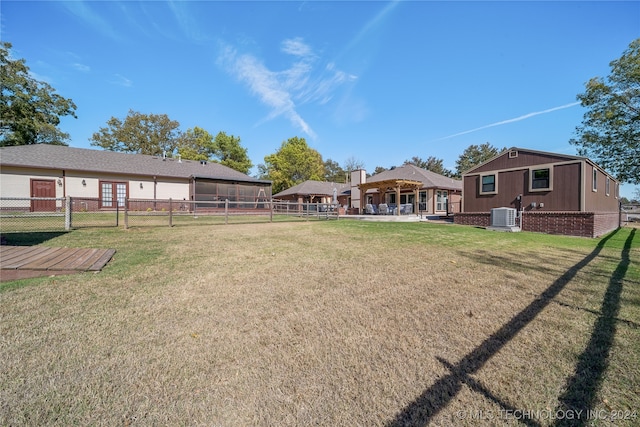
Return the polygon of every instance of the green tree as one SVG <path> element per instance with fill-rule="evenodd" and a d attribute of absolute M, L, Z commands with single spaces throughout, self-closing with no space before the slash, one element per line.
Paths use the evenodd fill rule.
<path fill-rule="evenodd" d="M 45 82 L 40 82 L 29 75 L 29 70 L 24 59 L 13 60 L 10 56 L 11 43 L 5 42 L 0 43 L 0 146 L 8 146 L 36 144 L 68 145 L 65 141 L 69 139 L 69 134 L 61 131 L 58 127 L 60 123 L 60 117 L 69 115 L 76 118 L 75 111 L 77 107 L 71 99 L 67 99 L 55 93 L 55 89 Z"/>
<path fill-rule="evenodd" d="M 324 170 L 325 168 L 324 176 L 324 180 L 330 182 L 342 183 L 346 182 L 346 176 L 347 172 L 340 166 L 338 162 L 334 161 L 331 159 L 327 159 L 324 163 Z"/>
<path fill-rule="evenodd" d="M 480 145 L 471 145 L 462 153 L 456 161 L 456 172 L 454 176 L 459 178 L 465 172 L 506 150 L 508 148 L 499 149 L 493 146 L 488 142 Z"/>
<path fill-rule="evenodd" d="M 177 151 L 181 158 L 191 160 L 213 160 L 214 150 L 214 145 L 213 136 L 207 131 L 197 126 L 181 134 L 179 138 Z"/>
<path fill-rule="evenodd" d="M 611 72 L 607 79 L 596 77 L 586 82 L 586 91 L 576 97 L 587 110 L 584 114 L 582 124 L 576 128 L 577 138 L 571 139 L 570 143 L 579 146 L 577 154 L 591 158 L 622 182 L 640 184 L 640 39 L 635 39 L 620 58 L 610 62 Z"/>
<path fill-rule="evenodd" d="M 417 156 L 413 156 L 411 160 L 406 160 L 403 164 L 412 164 L 420 168 L 425 169 L 444 176 L 449 177 L 454 174 L 443 166 L 443 160 L 437 158 L 433 156 L 428 157 L 428 159 L 424 160 Z"/>
<path fill-rule="evenodd" d="M 179 122 L 171 120 L 167 115 L 145 114 L 130 110 L 124 121 L 118 118 L 113 117 L 107 121 L 107 127 L 100 128 L 98 132 L 94 133 L 90 139 L 91 145 L 100 147 L 106 150 L 113 151 L 153 155 L 163 155 L 172 156 L 178 146 L 180 137 Z"/>
<path fill-rule="evenodd" d="M 273 184 L 273 194 L 277 193 L 307 180 L 322 180 L 324 175 L 324 163 L 319 152 L 309 147 L 304 138 L 293 137 L 283 142 L 280 148 L 276 153 L 264 157 L 265 163 L 258 166 L 261 178 L 271 180 Z"/>
<path fill-rule="evenodd" d="M 243 173 L 247 174 L 253 165 L 247 154 L 247 149 L 241 146 L 241 139 L 232 135 L 228 135 L 224 132 L 219 132 L 216 136 L 213 145 L 213 154 L 221 164 Z"/>
<path fill-rule="evenodd" d="M 386 168 L 381 166 L 376 166 L 373 172 L 373 175 L 375 175 L 385 171 L 389 169 Z"/>

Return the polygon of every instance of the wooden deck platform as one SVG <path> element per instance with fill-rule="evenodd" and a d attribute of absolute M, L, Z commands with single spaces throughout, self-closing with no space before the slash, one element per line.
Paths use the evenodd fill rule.
<path fill-rule="evenodd" d="M 9 274 L 12 270 L 37 272 L 41 274 L 32 273 L 23 275 L 29 277 L 46 274 L 69 274 L 69 272 L 94 271 L 100 271 L 115 254 L 115 249 L 69 248 L 57 248 L 41 246 L 4 246 L 0 247 L 0 267 L 2 276 L 16 276 L 16 274 Z"/>

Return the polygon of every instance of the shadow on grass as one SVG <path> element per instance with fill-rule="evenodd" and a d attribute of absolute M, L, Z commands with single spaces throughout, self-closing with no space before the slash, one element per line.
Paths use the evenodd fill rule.
<path fill-rule="evenodd" d="M 579 358 L 573 376 L 566 382 L 566 390 L 560 398 L 561 410 L 569 410 L 581 415 L 572 420 L 566 419 L 557 421 L 555 426 L 583 426 L 589 421 L 588 413 L 594 409 L 595 400 L 605 372 L 608 366 L 609 353 L 613 343 L 616 330 L 617 318 L 620 306 L 620 297 L 622 290 L 622 284 L 630 263 L 630 250 L 636 229 L 632 229 L 624 244 L 620 262 L 610 278 L 598 318 L 594 326 L 591 338 L 586 348 Z"/>
<path fill-rule="evenodd" d="M 562 290 L 579 272 L 598 256 L 608 241 L 621 230 L 618 229 L 602 239 L 594 250 L 583 259 L 571 267 L 525 308 L 454 365 L 440 358 L 439 360 L 451 372 L 439 379 L 399 413 L 386 425 L 390 427 L 411 426 L 423 426 L 429 424 L 436 415 L 449 404 L 462 389 L 463 384 L 466 384 L 473 390 L 482 394 L 505 410 L 514 410 L 511 405 L 497 397 L 470 376 L 482 368 L 488 360 L 496 354 L 539 314 L 545 309 Z M 575 386 L 569 385 L 567 398 L 572 400 L 583 393 L 582 388 L 594 385 L 593 380 L 586 383 L 574 380 Z M 620 290 L 608 290 L 604 300 L 608 310 L 617 310 Z M 605 338 L 601 344 L 599 339 L 595 345 L 611 345 L 613 329 L 606 323 L 600 327 Z M 623 254 L 624 273 L 620 265 L 613 277 L 619 277 L 625 273 L 629 262 L 627 249 L 626 262 Z M 597 362 L 600 358 L 593 355 L 600 349 L 594 349 L 585 357 Z M 522 419 L 521 422 L 531 426 L 541 425 L 534 420 Z M 629 246 L 633 236 L 629 236 L 625 247 Z M 613 316 L 602 316 L 609 322 Z M 602 377 L 601 373 L 595 376 L 598 381 Z M 589 395 L 596 395 L 593 390 Z M 617 284 L 622 280 L 615 279 Z M 608 347 L 604 356 L 608 355 Z"/>
<path fill-rule="evenodd" d="M 17 246 L 28 246 L 37 245 L 60 236 L 65 234 L 68 232 L 64 231 L 65 232 L 34 232 L 14 233 L 10 233 L 2 234 L 3 241 L 8 245 Z"/>

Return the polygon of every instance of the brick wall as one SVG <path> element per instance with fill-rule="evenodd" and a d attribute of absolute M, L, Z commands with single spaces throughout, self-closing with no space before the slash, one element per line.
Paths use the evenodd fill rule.
<path fill-rule="evenodd" d="M 464 212 L 466 213 L 454 213 L 454 223 L 464 225 L 470 225 L 480 227 L 486 227 L 490 226 L 490 212 L 482 212 L 470 213 Z"/>
<path fill-rule="evenodd" d="M 620 226 L 620 213 L 595 213 L 594 216 L 594 237 L 598 237 L 616 229 Z"/>
<path fill-rule="evenodd" d="M 585 237 L 598 237 L 616 229 L 619 225 L 619 216 L 618 212 L 610 213 L 576 212 L 547 212 L 540 211 L 536 212 L 523 212 L 522 230 L 526 231 Z M 454 215 L 454 223 L 464 225 L 469 225 L 483 227 L 488 227 L 490 224 L 490 213 L 486 212 L 479 212 L 477 213 L 458 213 Z"/>

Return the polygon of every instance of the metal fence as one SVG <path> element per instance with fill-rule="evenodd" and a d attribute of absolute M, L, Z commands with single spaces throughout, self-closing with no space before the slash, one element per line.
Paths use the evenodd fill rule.
<path fill-rule="evenodd" d="M 623 223 L 627 223 L 640 224 L 640 204 L 623 204 L 620 208 L 621 216 L 621 220 Z"/>
<path fill-rule="evenodd" d="M 0 198 L 0 233 L 47 231 L 57 231 L 91 227 L 122 227 L 171 226 L 289 221 L 306 221 L 338 218 L 338 210 L 330 205 L 315 203 L 297 203 L 277 201 L 194 201 L 163 199 L 119 199 L 114 207 L 105 207 L 98 198 L 87 198 L 68 197 L 64 198 Z"/>

